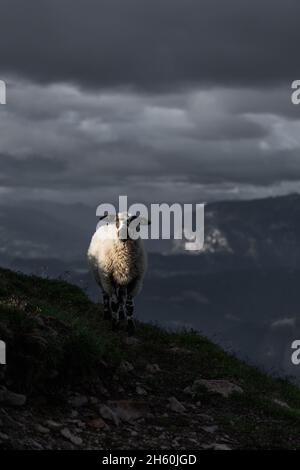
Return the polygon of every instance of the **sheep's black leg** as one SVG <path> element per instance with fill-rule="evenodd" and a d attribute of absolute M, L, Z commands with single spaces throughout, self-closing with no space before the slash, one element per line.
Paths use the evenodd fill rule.
<path fill-rule="evenodd" d="M 121 286 L 123 287 L 119 287 L 118 292 L 119 311 L 119 320 L 125 320 L 126 318 L 125 310 L 126 308 L 126 296 L 127 294 L 126 287 Z"/>
<path fill-rule="evenodd" d="M 135 325 L 133 317 L 134 309 L 134 302 L 132 296 L 128 295 L 126 301 L 126 306 L 127 326 L 127 330 L 129 334 L 134 334 L 135 330 Z"/>
<path fill-rule="evenodd" d="M 110 309 L 112 317 L 112 326 L 113 330 L 117 330 L 119 326 L 119 313 L 120 307 L 117 295 L 113 295 L 110 299 Z"/>
<path fill-rule="evenodd" d="M 107 320 L 111 320 L 112 317 L 110 309 L 109 295 L 105 292 L 103 292 L 103 301 L 104 315 L 104 319 Z"/>

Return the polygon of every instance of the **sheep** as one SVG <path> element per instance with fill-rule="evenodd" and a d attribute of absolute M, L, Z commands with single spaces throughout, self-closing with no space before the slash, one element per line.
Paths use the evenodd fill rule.
<path fill-rule="evenodd" d="M 133 298 L 141 291 L 144 277 L 147 267 L 147 259 L 146 252 L 144 248 L 143 240 L 139 237 L 130 237 L 134 228 L 136 233 L 140 231 L 140 225 L 151 224 L 148 220 L 136 215 L 131 215 L 126 212 L 121 212 L 114 215 L 107 214 L 101 217 L 97 229 L 92 238 L 88 251 L 88 261 L 96 280 L 102 291 L 104 311 L 104 318 L 112 321 L 112 326 L 114 330 L 118 329 L 120 320 L 125 320 L 127 323 L 127 330 L 129 334 L 133 334 L 135 330 L 135 326 L 133 317 L 134 309 L 134 303 Z"/>

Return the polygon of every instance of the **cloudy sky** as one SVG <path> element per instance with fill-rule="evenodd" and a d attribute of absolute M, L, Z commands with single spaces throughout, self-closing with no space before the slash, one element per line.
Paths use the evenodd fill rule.
<path fill-rule="evenodd" d="M 2 203 L 29 202 L 82 203 L 94 208 L 101 202 L 112 202 L 120 194 L 128 194 L 131 202 L 198 202 L 236 198 L 249 198 L 300 191 L 300 107 L 291 104 L 291 82 L 300 78 L 298 47 L 300 40 L 300 2 L 294 0 L 119 0 L 0 0 L 0 78 L 7 81 L 7 105 L 0 107 L 0 192 Z"/>

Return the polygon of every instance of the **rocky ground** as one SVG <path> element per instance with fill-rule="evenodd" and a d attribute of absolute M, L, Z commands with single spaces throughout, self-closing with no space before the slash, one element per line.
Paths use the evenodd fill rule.
<path fill-rule="evenodd" d="M 171 333 L 154 326 L 139 324 L 135 337 L 128 337 L 124 330 L 114 334 L 107 323 L 103 321 L 101 307 L 90 302 L 81 290 L 62 281 L 51 281 L 0 270 L 0 338 L 7 342 L 7 366 L 0 366 L 0 449 L 167 449 L 187 450 L 192 449 L 300 449 L 300 390 L 287 381 L 273 378 L 233 357 L 197 333 L 190 331 Z"/>
<path fill-rule="evenodd" d="M 165 373 L 158 364 L 145 364 L 144 371 L 138 370 L 130 363 L 123 360 L 110 385 L 110 391 L 100 381 L 94 387 L 94 394 L 84 394 L 70 391 L 60 404 L 54 403 L 42 397 L 27 401 L 25 395 L 2 391 L 0 414 L 0 443 L 2 449 L 107 449 L 221 449 L 228 450 L 238 446 L 238 442 L 233 438 L 228 436 L 219 424 L 217 414 L 197 400 L 194 394 L 198 384 L 178 391 L 177 396 L 172 395 L 175 389 L 164 389 L 160 395 L 152 389 L 151 384 L 158 376 Z M 218 393 L 231 392 L 232 385 L 224 380 L 218 388 Z M 124 388 L 123 383 L 130 383 L 130 391 Z"/>

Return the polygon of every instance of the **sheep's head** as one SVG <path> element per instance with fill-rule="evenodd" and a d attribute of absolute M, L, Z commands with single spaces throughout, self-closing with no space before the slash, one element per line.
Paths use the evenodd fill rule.
<path fill-rule="evenodd" d="M 116 226 L 117 234 L 118 238 L 124 243 L 130 240 L 135 240 L 139 238 L 140 226 L 143 225 L 149 225 L 151 222 L 147 219 L 138 215 L 132 215 L 127 212 L 120 212 L 116 214 L 106 214 L 100 218 L 101 222 L 108 224 L 113 224 Z"/>

